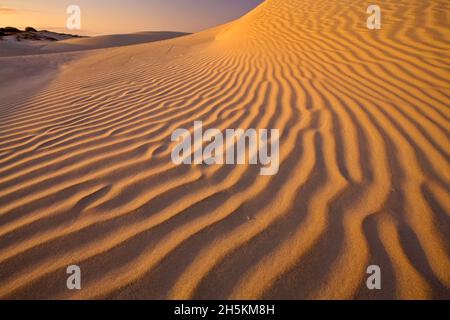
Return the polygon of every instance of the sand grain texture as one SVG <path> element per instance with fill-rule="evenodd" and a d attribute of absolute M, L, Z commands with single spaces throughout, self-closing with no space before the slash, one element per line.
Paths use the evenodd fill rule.
<path fill-rule="evenodd" d="M 8 92 L 0 92 L 0 298 L 92 298 L 185 299 L 224 298 L 307 299 L 322 298 L 361 299 L 450 298 L 450 204 L 449 197 L 450 45 L 448 1 L 378 1 L 383 13 L 382 29 L 374 31 L 366 29 L 366 1 L 296 0 L 269 0 L 239 20 L 201 33 L 155 43 L 85 52 L 65 60 L 56 54 L 50 56 L 64 61 L 49 81 L 32 90 L 22 90 L 13 100 Z M 202 120 L 207 128 L 280 128 L 280 170 L 278 175 L 263 177 L 256 166 L 176 166 L 170 161 L 171 133 L 178 128 L 192 128 L 194 120 Z M 366 287 L 366 267 L 372 263 L 382 267 L 382 291 L 369 291 Z M 77 263 L 82 269 L 82 291 L 66 290 L 66 266 Z M 0 58 L 0 63 L 18 63 L 16 58 Z"/>

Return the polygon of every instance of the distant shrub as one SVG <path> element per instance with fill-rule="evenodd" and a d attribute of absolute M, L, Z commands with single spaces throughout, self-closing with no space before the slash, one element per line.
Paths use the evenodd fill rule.
<path fill-rule="evenodd" d="M 32 27 L 27 27 L 26 26 L 25 31 L 30 32 L 37 32 L 37 30 Z"/>
<path fill-rule="evenodd" d="M 1 28 L 0 31 L 3 31 L 5 33 L 17 33 L 21 32 L 20 30 L 14 27 L 4 27 L 6 28 Z"/>

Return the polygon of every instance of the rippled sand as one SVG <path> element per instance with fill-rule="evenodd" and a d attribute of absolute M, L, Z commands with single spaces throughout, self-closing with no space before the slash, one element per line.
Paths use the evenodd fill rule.
<path fill-rule="evenodd" d="M 0 58 L 0 65 L 20 66 L 35 75 L 35 84 L 16 76 L 11 90 L 0 90 L 0 298 L 86 298 L 195 299 L 238 298 L 303 299 L 328 298 L 359 299 L 450 298 L 450 168 L 449 163 L 450 49 L 449 2 L 436 0 L 378 1 L 382 11 L 382 30 L 367 30 L 367 1 L 295 0 L 270 0 L 237 21 L 201 33 L 160 42 L 70 54 L 53 54 L 23 58 Z M 171 133 L 178 128 L 189 128 L 198 119 L 208 128 L 278 128 L 280 132 L 280 170 L 276 176 L 259 176 L 259 166 L 175 166 L 171 161 Z M 382 269 L 382 290 L 370 291 L 366 288 L 366 268 L 374 263 Z M 67 265 L 78 264 L 82 271 L 82 291 L 66 290 Z M 46 65 L 53 70 L 50 77 L 42 76 Z"/>

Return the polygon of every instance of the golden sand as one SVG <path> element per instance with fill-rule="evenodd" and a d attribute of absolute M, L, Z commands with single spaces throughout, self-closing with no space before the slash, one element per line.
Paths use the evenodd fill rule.
<path fill-rule="evenodd" d="M 48 60 L 64 58 L 65 63 L 47 80 L 13 96 L 4 90 L 0 94 L 0 298 L 115 298 L 178 299 L 199 298 L 292 299 L 450 298 L 450 169 L 449 162 L 450 96 L 450 34 L 448 1 L 430 0 L 378 1 L 382 11 L 382 30 L 369 30 L 366 25 L 368 1 L 297 0 L 269 0 L 237 21 L 194 35 L 153 43 L 91 51 L 72 55 L 55 54 L 30 58 L 1 58 L 0 64 L 23 65 L 24 59 Z M 190 127 L 195 120 L 213 128 L 278 128 L 280 132 L 280 168 L 277 176 L 259 176 L 259 167 L 243 165 L 177 166 L 171 162 L 171 133 L 178 128 Z M 72 263 L 81 266 L 83 290 L 70 292 L 66 287 L 66 267 Z M 382 269 L 383 290 L 369 291 L 366 287 L 366 268 L 374 263 Z M 26 84 L 26 78 L 14 84 L 14 89 Z"/>

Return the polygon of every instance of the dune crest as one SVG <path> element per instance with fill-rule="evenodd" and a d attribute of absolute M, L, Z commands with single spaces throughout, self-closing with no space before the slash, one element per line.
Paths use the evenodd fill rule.
<path fill-rule="evenodd" d="M 0 103 L 0 298 L 88 298 L 197 299 L 236 298 L 303 299 L 322 298 L 359 299 L 450 298 L 450 211 L 449 120 L 449 6 L 446 0 L 379 1 L 383 14 L 382 30 L 367 30 L 366 1 L 344 2 L 325 0 L 269 0 L 237 21 L 196 34 L 160 42 L 88 52 L 72 57 L 45 86 Z M 260 177 L 258 166 L 177 166 L 170 161 L 172 131 L 190 126 L 196 120 L 211 128 L 275 128 L 280 130 L 280 165 L 278 175 Z M 66 290 L 66 266 L 73 264 L 81 266 L 83 289 L 77 292 Z M 368 291 L 366 284 L 368 265 L 381 266 L 383 290 Z"/>

